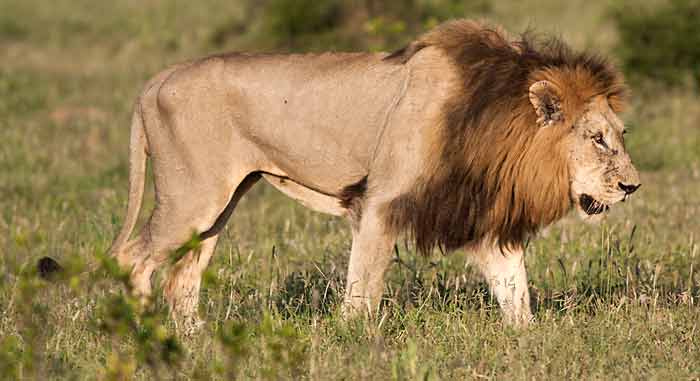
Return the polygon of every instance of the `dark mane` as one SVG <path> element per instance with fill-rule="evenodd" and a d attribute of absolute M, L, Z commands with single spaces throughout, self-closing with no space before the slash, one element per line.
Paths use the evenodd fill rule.
<path fill-rule="evenodd" d="M 626 88 L 620 74 L 600 56 L 574 52 L 564 43 L 556 39 L 538 40 L 528 33 L 513 41 L 501 30 L 470 21 L 460 20 L 443 24 L 407 46 L 384 59 L 405 65 L 422 49 L 433 46 L 445 51 L 460 74 L 460 90 L 445 103 L 443 125 L 438 127 L 435 147 L 430 156 L 441 160 L 431 160 L 416 188 L 389 203 L 387 210 L 390 226 L 398 230 L 407 230 L 414 236 L 419 251 L 428 254 L 436 245 L 447 251 L 493 239 L 503 246 L 521 245 L 530 234 L 562 217 L 571 207 L 568 169 L 562 140 L 589 100 L 597 96 L 605 96 L 616 113 L 623 107 Z M 537 126 L 535 111 L 528 99 L 528 88 L 539 80 L 550 80 L 561 96 L 564 121 L 556 126 L 542 128 Z"/>

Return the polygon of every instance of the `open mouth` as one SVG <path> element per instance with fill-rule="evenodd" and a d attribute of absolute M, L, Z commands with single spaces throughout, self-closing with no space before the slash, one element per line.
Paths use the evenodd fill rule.
<path fill-rule="evenodd" d="M 583 211 L 588 215 L 594 215 L 599 214 L 605 211 L 609 210 L 609 206 L 602 203 L 596 200 L 591 196 L 586 194 L 582 194 L 579 198 L 579 204 Z"/>

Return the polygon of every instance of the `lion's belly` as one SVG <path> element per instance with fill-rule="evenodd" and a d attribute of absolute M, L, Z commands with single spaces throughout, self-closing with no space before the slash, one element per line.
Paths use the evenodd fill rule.
<path fill-rule="evenodd" d="M 342 204 L 342 200 L 334 195 L 323 194 L 306 187 L 287 177 L 266 173 L 262 175 L 269 183 L 281 192 L 310 209 L 324 213 L 339 216 L 344 215 L 346 211 Z"/>
<path fill-rule="evenodd" d="M 306 56 L 287 56 L 288 61 L 266 62 L 272 58 L 258 58 L 259 62 L 251 62 L 247 59 L 228 67 L 227 79 L 235 90 L 234 101 L 241 108 L 243 116 L 236 124 L 246 138 L 263 152 L 271 165 L 299 183 L 329 194 L 336 194 L 345 187 L 366 176 L 383 129 L 389 124 L 393 104 L 403 85 L 404 74 L 397 67 L 382 63 L 376 56 L 362 56 L 349 55 L 344 59 L 352 61 L 343 63 L 343 57 Z"/>

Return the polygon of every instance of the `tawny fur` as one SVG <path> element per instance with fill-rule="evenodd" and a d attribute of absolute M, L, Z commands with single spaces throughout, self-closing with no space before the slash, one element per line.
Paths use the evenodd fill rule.
<path fill-rule="evenodd" d="M 131 126 L 129 198 L 124 226 L 109 252 L 130 272 L 134 291 L 148 300 L 152 274 L 166 265 L 172 252 L 198 233 L 204 242 L 197 252 L 189 252 L 176 263 L 165 278 L 165 296 L 178 316 L 195 318 L 201 277 L 213 254 L 217 238 L 243 194 L 262 178 L 284 193 L 312 209 L 349 218 L 353 237 L 343 309 L 348 314 L 377 311 L 382 296 L 384 274 L 390 264 L 397 235 L 407 231 L 415 238 L 418 249 L 427 254 L 437 245 L 448 251 L 464 247 L 485 275 L 509 322 L 522 325 L 531 320 L 523 242 L 540 227 L 555 221 L 575 205 L 584 218 L 592 218 L 638 189 L 638 176 L 624 148 L 623 125 L 617 115 L 623 108 L 626 90 L 619 73 L 599 57 L 572 52 L 556 39 L 539 43 L 526 36 L 513 40 L 498 28 L 463 20 L 443 24 L 394 54 L 346 53 L 295 55 L 267 54 L 226 54 L 200 59 L 166 69 L 149 82 L 137 102 Z M 155 210 L 137 236 L 132 237 L 144 193 L 146 158 L 151 159 L 156 195 Z"/>
<path fill-rule="evenodd" d="M 570 127 L 593 97 L 605 96 L 615 112 L 623 111 L 627 91 L 620 74 L 598 56 L 574 53 L 559 40 L 539 42 L 526 35 L 512 40 L 503 31 L 474 22 L 455 21 L 443 25 L 388 58 L 405 64 L 421 49 L 434 46 L 446 52 L 460 71 L 459 89 L 444 105 L 445 118 L 437 129 L 434 143 L 428 156 L 441 159 L 429 161 L 424 173 L 414 189 L 392 202 L 387 211 L 395 230 L 410 230 L 420 250 L 427 255 L 436 244 L 447 251 L 470 245 L 477 245 L 490 236 L 504 246 L 518 245 L 540 228 L 561 218 L 571 208 L 570 185 L 566 147 L 562 143 Z M 536 122 L 537 116 L 527 96 L 527 89 L 536 82 L 545 80 L 553 84 L 560 97 L 564 117 L 557 128 L 541 129 Z"/>

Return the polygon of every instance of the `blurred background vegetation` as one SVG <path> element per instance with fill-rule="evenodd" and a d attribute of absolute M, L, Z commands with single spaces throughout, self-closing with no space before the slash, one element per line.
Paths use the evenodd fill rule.
<path fill-rule="evenodd" d="M 390 0 L 127 0 L 98 2 L 93 0 L 0 0 L 0 378 L 23 379 L 286 378 L 338 379 L 591 378 L 691 378 L 700 373 L 700 345 L 696 329 L 700 291 L 698 240 L 700 233 L 700 0 Z M 350 237 L 345 221 L 309 212 L 264 186 L 255 187 L 240 205 L 223 234 L 214 262 L 206 275 L 199 309 L 208 324 L 196 338 L 178 338 L 161 302 L 143 310 L 125 293 L 124 275 L 102 256 L 121 225 L 126 200 L 128 128 L 132 103 L 147 79 L 171 63 L 224 51 L 306 51 L 395 50 L 442 21 L 459 17 L 486 18 L 517 34 L 528 29 L 561 37 L 575 48 L 595 51 L 610 57 L 624 70 L 633 89 L 632 106 L 623 118 L 629 126 L 628 149 L 642 172 L 644 187 L 628 202 L 615 208 L 602 227 L 583 226 L 570 216 L 528 246 L 528 274 L 540 324 L 524 333 L 502 329 L 498 313 L 473 268 L 465 268 L 463 256 L 420 258 L 402 241 L 386 290 L 387 304 L 383 318 L 364 324 L 344 323 L 335 312 L 341 295 Z M 70 270 L 57 287 L 37 279 L 31 269 L 37 257 L 54 256 Z M 148 189 L 144 210 L 153 206 L 152 189 Z M 102 270 L 87 278 L 82 272 L 96 267 Z"/>
<path fill-rule="evenodd" d="M 124 71 L 137 71 L 144 79 L 167 64 L 194 57 L 228 50 L 304 52 L 330 50 L 340 51 L 397 49 L 422 32 L 445 20 L 459 17 L 486 18 L 503 25 L 516 34 L 529 28 L 541 33 L 559 35 L 578 49 L 591 49 L 611 56 L 624 69 L 635 91 L 636 106 L 629 119 L 630 126 L 659 125 L 644 134 L 630 135 L 631 150 L 645 153 L 637 156 L 643 169 L 653 169 L 699 160 L 696 101 L 687 97 L 697 95 L 700 79 L 700 0 L 655 0 L 646 2 L 601 0 L 589 3 L 579 0 L 563 3 L 554 1 L 468 0 L 289 0 L 239 1 L 211 0 L 192 4 L 179 0 L 143 2 L 126 0 L 107 5 L 84 0 L 58 0 L 55 7 L 38 6 L 35 1 L 6 0 L 0 3 L 0 41 L 5 47 L 5 67 L 11 61 L 49 60 L 55 65 L 81 65 L 80 60 L 63 61 L 63 57 L 91 59 L 83 64 L 83 70 L 89 70 L 105 56 Z M 12 89 L 24 80 L 20 77 L 0 81 L 0 91 L 10 97 L 11 107 L 24 102 L 37 105 L 42 94 L 33 94 L 34 99 L 17 99 Z M 684 138 L 676 141 L 669 129 L 690 126 L 676 132 Z M 683 109 L 689 110 L 678 115 L 682 120 L 670 120 L 669 115 Z M 53 49 L 62 52 L 56 57 L 46 57 Z M 658 104 L 660 92 L 670 101 Z M 25 52 L 19 47 L 30 48 L 32 52 Z"/>

